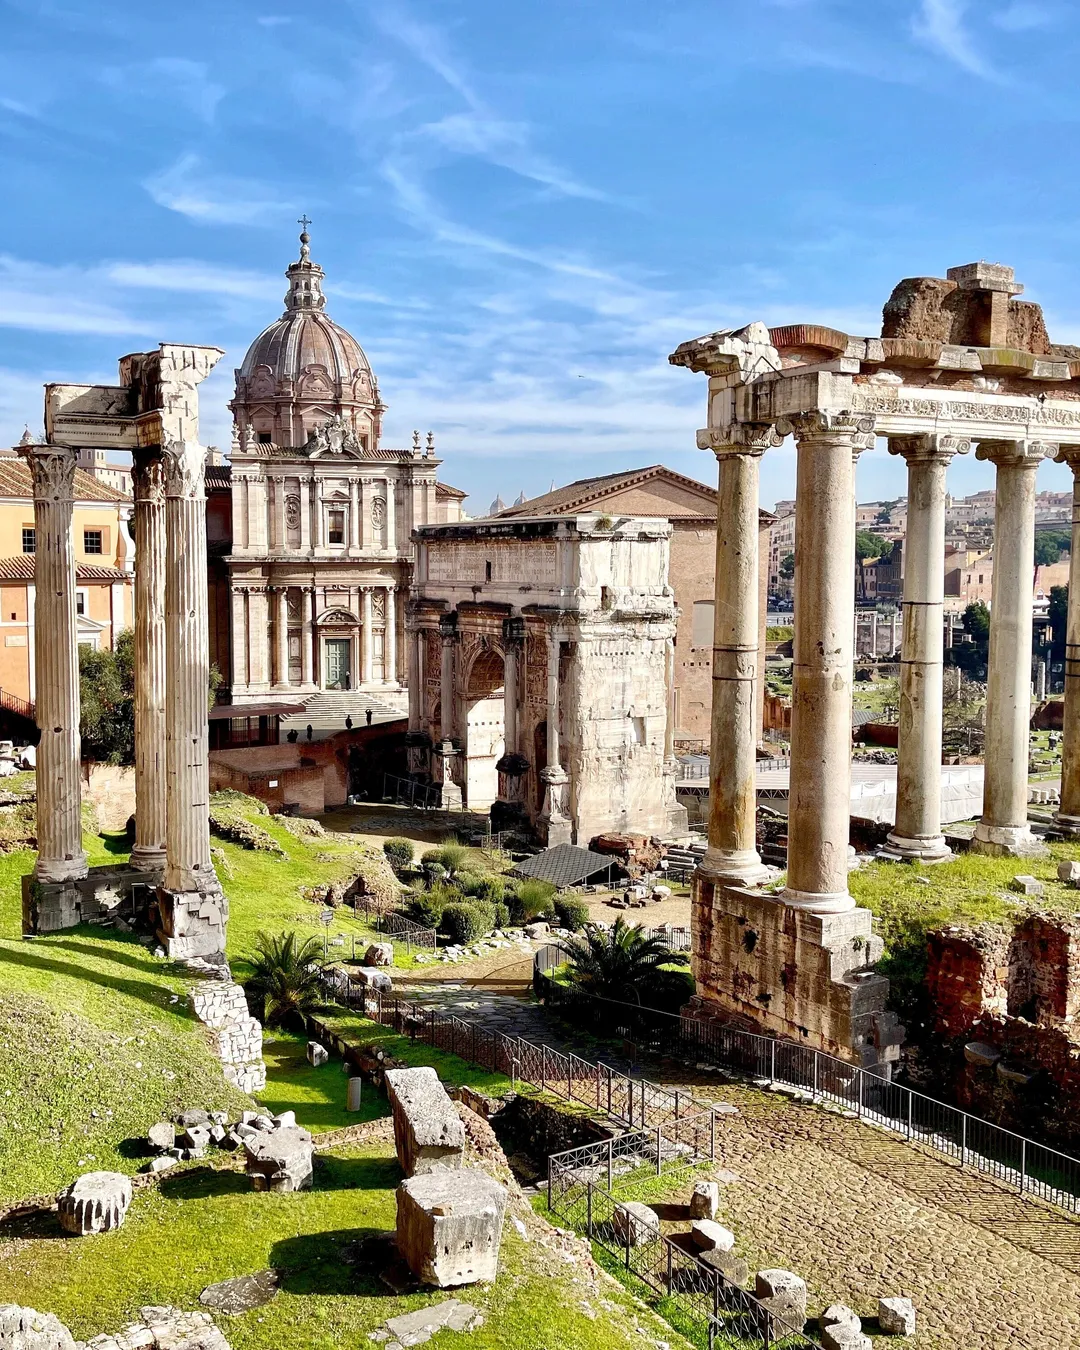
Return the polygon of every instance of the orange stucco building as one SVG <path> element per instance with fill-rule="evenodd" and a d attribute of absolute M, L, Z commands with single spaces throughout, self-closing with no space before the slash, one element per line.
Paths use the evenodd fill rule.
<path fill-rule="evenodd" d="M 110 648 L 120 632 L 133 626 L 133 542 L 128 528 L 133 499 L 83 470 L 75 470 L 73 532 L 76 566 L 78 642 L 96 648 Z M 35 600 L 34 563 L 36 544 L 32 487 L 28 466 L 11 451 L 0 452 L 0 704 L 20 713 L 34 703 L 36 690 L 33 635 Z"/>

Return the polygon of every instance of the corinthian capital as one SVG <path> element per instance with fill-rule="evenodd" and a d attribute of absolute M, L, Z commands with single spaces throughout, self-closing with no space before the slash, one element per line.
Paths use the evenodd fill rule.
<path fill-rule="evenodd" d="M 34 500 L 42 502 L 72 502 L 74 478 L 77 455 L 74 449 L 52 445 L 27 444 L 24 440 L 18 447 L 19 454 L 28 462 L 32 479 Z"/>
<path fill-rule="evenodd" d="M 159 447 L 149 447 L 136 449 L 133 454 L 132 475 L 135 501 L 161 505 L 165 499 L 165 480 L 166 474 L 163 450 Z"/>
<path fill-rule="evenodd" d="M 890 436 L 888 440 L 889 453 L 903 457 L 907 463 L 943 461 L 947 463 L 957 454 L 967 454 L 971 446 L 971 439 L 953 434 L 920 433 L 908 435 Z"/>
<path fill-rule="evenodd" d="M 205 448 L 195 441 L 170 441 L 164 448 L 164 458 L 166 473 L 166 497 L 171 498 L 203 499 L 205 495 Z"/>
<path fill-rule="evenodd" d="M 1060 445 L 1055 456 L 1055 462 L 1062 463 L 1069 465 L 1075 477 L 1080 469 L 1080 444 L 1076 445 Z"/>
<path fill-rule="evenodd" d="M 696 435 L 698 449 L 712 449 L 718 459 L 741 455 L 761 456 L 767 448 L 782 445 L 782 439 L 771 423 L 735 423 L 723 428 L 707 428 L 699 430 Z"/>
<path fill-rule="evenodd" d="M 976 459 L 990 461 L 998 467 L 1010 467 L 1035 470 L 1043 459 L 1056 457 L 1059 448 L 1057 444 L 1045 441 L 1021 439 L 1012 440 L 998 439 L 978 441 Z"/>
<path fill-rule="evenodd" d="M 777 420 L 775 429 L 781 436 L 793 435 L 798 442 L 816 440 L 843 440 L 849 443 L 854 453 L 873 447 L 875 436 L 875 416 L 862 413 L 853 413 L 849 411 L 831 412 L 816 409 L 806 412 L 790 414 Z"/>

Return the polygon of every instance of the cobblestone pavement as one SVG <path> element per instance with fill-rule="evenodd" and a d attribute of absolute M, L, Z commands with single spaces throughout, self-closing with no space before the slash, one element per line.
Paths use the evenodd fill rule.
<path fill-rule="evenodd" d="M 905 1343 L 915 1350 L 1080 1350 L 1080 1222 L 902 1142 L 864 1123 L 772 1093 L 720 1083 L 717 1074 L 666 1071 L 646 1064 L 644 1075 L 737 1105 L 741 1114 L 724 1117 L 717 1166 L 740 1177 L 721 1188 L 722 1217 L 738 1238 L 738 1249 L 753 1269 L 779 1265 L 802 1274 L 811 1288 L 813 1314 L 833 1301 L 845 1301 L 867 1319 L 867 1331 L 873 1335 L 877 1297 L 890 1294 L 912 1297 L 920 1314 L 920 1333 Z M 432 990 L 433 1002 L 517 1034 L 566 1045 L 538 1006 L 443 986 Z M 689 1187 L 673 1179 L 673 1199 Z"/>

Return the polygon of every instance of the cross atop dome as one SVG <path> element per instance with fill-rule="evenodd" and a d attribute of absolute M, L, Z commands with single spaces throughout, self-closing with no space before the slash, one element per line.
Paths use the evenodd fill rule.
<path fill-rule="evenodd" d="M 286 312 L 300 310 L 322 310 L 327 303 L 320 287 L 325 275 L 321 268 L 310 260 L 310 236 L 306 227 L 313 222 L 304 213 L 298 222 L 303 227 L 300 236 L 300 256 L 298 261 L 290 265 L 285 273 L 291 286 L 285 298 Z"/>

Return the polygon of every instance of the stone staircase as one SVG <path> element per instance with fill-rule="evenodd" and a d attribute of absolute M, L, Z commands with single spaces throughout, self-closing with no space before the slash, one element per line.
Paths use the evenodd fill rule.
<path fill-rule="evenodd" d="M 307 699 L 303 712 L 280 718 L 280 729 L 282 740 L 291 729 L 298 731 L 300 741 L 307 741 L 306 729 L 309 724 L 313 728 L 312 740 L 324 740 L 346 729 L 346 718 L 351 718 L 354 729 L 366 727 L 368 709 L 372 714 L 371 726 L 378 726 L 407 718 L 407 709 L 395 702 L 395 694 L 389 690 L 385 695 L 359 691 L 344 691 L 328 690 L 319 692 Z"/>

